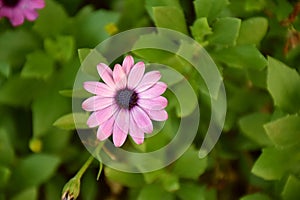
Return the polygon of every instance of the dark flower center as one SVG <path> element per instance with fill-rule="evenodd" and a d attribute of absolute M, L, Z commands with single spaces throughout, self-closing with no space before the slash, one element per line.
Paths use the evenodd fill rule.
<path fill-rule="evenodd" d="M 137 105 L 138 98 L 138 94 L 134 91 L 129 89 L 124 89 L 119 91 L 118 90 L 116 97 L 116 101 L 119 106 L 123 108 L 129 109 L 129 110 L 133 108 L 133 107 Z"/>
<path fill-rule="evenodd" d="M 2 0 L 4 6 L 9 7 L 13 7 L 17 6 L 20 1 L 21 0 Z"/>

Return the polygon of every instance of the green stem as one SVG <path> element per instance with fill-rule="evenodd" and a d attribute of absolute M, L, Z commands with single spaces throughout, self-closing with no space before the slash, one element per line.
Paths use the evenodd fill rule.
<path fill-rule="evenodd" d="M 92 162 L 94 158 L 92 155 L 88 158 L 88 159 L 80 169 L 77 173 L 74 178 L 81 179 L 81 178 L 85 172 Z"/>

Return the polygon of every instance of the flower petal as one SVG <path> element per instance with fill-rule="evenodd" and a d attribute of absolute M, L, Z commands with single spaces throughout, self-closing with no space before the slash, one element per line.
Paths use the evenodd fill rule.
<path fill-rule="evenodd" d="M 115 123 L 114 125 L 113 134 L 113 142 L 116 147 L 119 147 L 123 145 L 126 139 L 128 134 L 126 133 Z"/>
<path fill-rule="evenodd" d="M 26 18 L 30 21 L 34 21 L 38 16 L 38 13 L 34 10 L 27 10 L 23 12 L 25 13 L 24 14 Z"/>
<path fill-rule="evenodd" d="M 147 113 L 152 120 L 159 121 L 164 121 L 168 119 L 168 113 L 164 110 L 146 110 Z"/>
<path fill-rule="evenodd" d="M 114 89 L 111 88 L 105 84 L 100 82 L 92 81 L 86 81 L 88 82 L 84 82 L 83 85 L 84 89 L 93 94 L 96 94 L 103 97 L 113 97 L 115 96 L 115 92 Z"/>
<path fill-rule="evenodd" d="M 137 125 L 134 119 L 133 120 L 133 115 L 130 115 L 130 120 L 129 133 L 132 138 L 136 144 L 142 144 L 144 141 L 144 133 Z"/>
<path fill-rule="evenodd" d="M 137 125 L 140 129 L 147 133 L 152 133 L 153 131 L 153 125 L 149 117 L 140 107 L 136 106 L 131 109 L 131 113 L 133 116 L 133 118 Z"/>
<path fill-rule="evenodd" d="M 93 127 L 95 127 L 101 124 L 107 120 L 116 112 L 118 108 L 117 105 L 114 104 L 101 110 L 96 111 L 92 113 L 87 121 L 87 125 L 92 128 Z"/>
<path fill-rule="evenodd" d="M 97 69 L 98 73 L 101 78 L 107 85 L 113 89 L 115 88 L 115 86 L 112 75 L 113 73 L 111 69 L 105 64 L 103 63 L 101 63 L 97 65 Z"/>
<path fill-rule="evenodd" d="M 132 68 L 128 76 L 128 88 L 133 89 L 139 84 L 144 74 L 145 70 L 145 64 L 143 62 L 139 62 L 135 64 Z"/>
<path fill-rule="evenodd" d="M 100 126 L 98 129 L 97 134 L 97 138 L 101 141 L 102 141 L 108 138 L 112 134 L 114 122 L 115 122 L 115 116 L 114 114 L 111 118 L 104 122 Z"/>
<path fill-rule="evenodd" d="M 165 83 L 161 82 L 157 82 L 157 83 L 147 90 L 143 91 L 144 92 L 139 93 L 139 98 L 146 98 L 144 99 L 154 98 L 159 96 L 164 93 L 167 88 L 167 85 Z"/>
<path fill-rule="evenodd" d="M 158 71 L 150 71 L 152 72 L 147 72 L 142 79 L 139 84 L 136 88 L 136 91 L 139 92 L 145 91 L 147 89 L 151 87 L 156 83 L 158 82 L 158 81 L 161 77 L 161 73 Z"/>
<path fill-rule="evenodd" d="M 85 100 L 82 104 L 82 108 L 87 111 L 95 111 L 100 110 L 112 105 L 115 101 L 114 98 L 104 98 L 100 96 L 94 96 Z"/>
<path fill-rule="evenodd" d="M 148 110 L 159 110 L 163 109 L 167 106 L 168 102 L 168 100 L 164 97 L 160 96 L 152 99 L 140 99 L 138 100 L 138 104 L 139 106 Z"/>
<path fill-rule="evenodd" d="M 30 7 L 34 9 L 40 9 L 45 7 L 45 3 L 44 0 L 31 0 L 30 3 Z"/>
<path fill-rule="evenodd" d="M 121 66 L 122 65 L 116 64 L 113 71 L 113 77 L 115 85 L 116 88 L 119 89 L 124 89 L 126 87 L 127 81 L 127 77 Z"/>
<path fill-rule="evenodd" d="M 19 10 L 15 10 L 12 12 L 14 12 L 11 17 L 10 19 L 10 23 L 11 22 L 13 26 L 18 26 L 24 23 L 24 18 L 23 13 Z"/>
<path fill-rule="evenodd" d="M 116 118 L 116 125 L 118 125 L 120 129 L 121 129 L 125 132 L 123 133 L 128 133 L 129 127 L 129 110 L 127 109 L 120 109 L 120 110 Z"/>
<path fill-rule="evenodd" d="M 128 75 L 130 71 L 134 64 L 134 60 L 132 56 L 129 55 L 125 57 L 123 61 L 122 65 L 124 69 L 124 72 Z"/>

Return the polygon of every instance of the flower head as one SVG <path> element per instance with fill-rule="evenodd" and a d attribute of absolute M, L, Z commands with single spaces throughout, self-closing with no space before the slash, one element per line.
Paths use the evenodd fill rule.
<path fill-rule="evenodd" d="M 128 134 L 130 135 L 135 143 L 140 144 L 144 143 L 144 133 L 152 133 L 153 129 L 153 125 L 151 120 L 159 121 L 163 121 L 167 119 L 169 114 L 163 109 L 167 106 L 168 102 L 166 98 L 161 96 L 165 91 L 168 86 L 164 83 L 159 81 L 161 75 L 159 71 L 151 71 L 144 74 L 145 70 L 145 65 L 142 61 L 135 64 L 132 56 L 126 56 L 122 65 L 116 64 L 113 71 L 105 64 L 101 63 L 97 65 L 98 72 L 104 83 L 93 81 L 84 82 L 83 87 L 89 92 L 96 95 L 87 99 L 82 103 L 82 107 L 84 110 L 93 112 L 87 121 L 87 124 L 90 128 L 99 126 L 97 132 L 97 138 L 102 141 L 106 139 L 112 135 L 113 141 L 115 146 L 118 147 L 122 146 L 126 139 Z"/>
<path fill-rule="evenodd" d="M 45 4 L 44 0 L 0 0 L 0 18 L 5 17 L 7 17 L 10 21 L 13 26 L 17 26 L 23 24 L 25 18 L 30 21 L 34 21 L 38 16 L 38 14 L 35 9 L 39 9 L 44 8 Z"/>

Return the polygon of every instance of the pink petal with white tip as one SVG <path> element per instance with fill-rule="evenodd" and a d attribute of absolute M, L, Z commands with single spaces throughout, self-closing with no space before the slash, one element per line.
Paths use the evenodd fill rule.
<path fill-rule="evenodd" d="M 140 129 L 147 133 L 152 133 L 153 129 L 153 125 L 149 117 L 140 107 L 136 106 L 131 109 L 131 113 L 133 116 L 133 118 L 136 123 Z"/>
<path fill-rule="evenodd" d="M 103 97 L 114 97 L 115 95 L 115 90 L 111 88 L 105 84 L 100 82 L 92 81 L 86 81 L 88 82 L 84 82 L 83 85 L 84 89 L 93 94 L 96 94 Z"/>
<path fill-rule="evenodd" d="M 94 96 L 85 100 L 82 104 L 82 108 L 87 111 L 95 111 L 100 110 L 112 105 L 115 101 L 114 98 L 104 98 L 100 96 Z"/>
<path fill-rule="evenodd" d="M 102 63 L 101 63 L 97 65 L 97 69 L 98 73 L 101 78 L 110 88 L 114 89 L 115 87 L 114 81 L 112 75 L 113 77 L 113 73 L 112 71 L 106 64 Z"/>
<path fill-rule="evenodd" d="M 152 87 L 147 90 L 143 91 L 144 92 L 139 93 L 139 97 L 142 98 L 148 99 L 150 98 L 154 98 L 159 96 L 164 93 L 167 88 L 167 85 L 165 83 L 161 82 L 157 82 L 157 83 L 152 86 Z"/>
<path fill-rule="evenodd" d="M 163 109 L 167 106 L 168 102 L 166 98 L 161 96 L 151 99 L 139 99 L 138 101 L 138 105 L 143 108 L 150 110 L 159 110 Z"/>
<path fill-rule="evenodd" d="M 118 109 L 117 105 L 114 104 L 101 110 L 96 111 L 92 113 L 87 121 L 87 125 L 90 127 L 95 127 L 101 124 L 110 118 Z"/>
<path fill-rule="evenodd" d="M 129 55 L 125 57 L 123 61 L 122 66 L 124 68 L 124 72 L 128 75 L 130 71 L 134 64 L 134 60 L 132 56 Z"/>
<path fill-rule="evenodd" d="M 152 72 L 147 72 L 142 79 L 139 84 L 136 88 L 135 90 L 138 92 L 142 92 L 151 87 L 156 83 L 158 82 L 161 77 L 161 73 L 158 71 L 150 71 Z"/>
<path fill-rule="evenodd" d="M 132 138 L 136 144 L 142 144 L 144 141 L 144 133 L 138 126 L 133 118 L 133 115 L 130 115 L 130 120 L 129 133 Z"/>
<path fill-rule="evenodd" d="M 111 136 L 111 135 L 113 131 L 113 127 L 115 120 L 115 115 L 112 116 L 112 117 L 99 126 L 97 133 L 97 138 L 101 141 L 105 140 L 106 139 Z"/>
<path fill-rule="evenodd" d="M 128 76 L 128 88 L 133 89 L 138 85 L 143 77 L 145 70 L 145 64 L 143 62 L 139 62 L 135 64 L 132 68 Z"/>
<path fill-rule="evenodd" d="M 159 121 L 164 121 L 168 119 L 168 113 L 164 110 L 146 110 L 147 113 L 152 120 Z"/>
<path fill-rule="evenodd" d="M 126 139 L 128 134 L 124 132 L 120 127 L 119 129 L 119 127 L 115 122 L 113 130 L 113 142 L 116 147 L 119 147 L 123 145 Z"/>
<path fill-rule="evenodd" d="M 114 78 L 115 87 L 118 89 L 124 89 L 126 87 L 127 81 L 127 77 L 122 67 L 120 66 L 122 65 L 116 64 L 113 71 L 113 80 Z"/>

